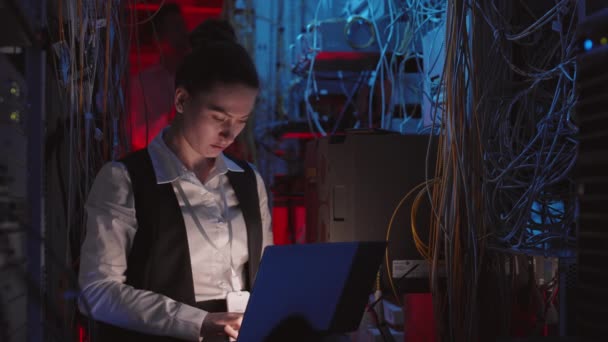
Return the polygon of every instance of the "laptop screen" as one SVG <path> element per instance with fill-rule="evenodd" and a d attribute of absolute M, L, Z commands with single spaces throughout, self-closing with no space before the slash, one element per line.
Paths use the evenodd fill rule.
<path fill-rule="evenodd" d="M 356 330 L 362 317 L 368 296 L 373 289 L 374 280 L 386 248 L 386 242 L 347 242 L 345 243 L 331 243 L 279 246 L 270 246 L 265 250 L 239 334 L 239 341 L 277 341 L 286 338 L 291 341 L 296 337 L 331 334 Z"/>

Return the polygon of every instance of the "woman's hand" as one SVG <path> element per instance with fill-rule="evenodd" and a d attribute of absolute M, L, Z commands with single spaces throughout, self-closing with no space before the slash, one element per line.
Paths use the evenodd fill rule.
<path fill-rule="evenodd" d="M 225 312 L 221 313 L 208 313 L 202 324 L 201 331 L 201 336 L 204 337 L 221 335 L 225 335 L 233 339 L 236 339 L 242 322 L 243 317 L 243 313 L 228 313 Z"/>

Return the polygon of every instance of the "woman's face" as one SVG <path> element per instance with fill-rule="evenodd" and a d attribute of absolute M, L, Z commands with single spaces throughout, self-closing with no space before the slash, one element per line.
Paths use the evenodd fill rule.
<path fill-rule="evenodd" d="M 215 158 L 228 147 L 243 130 L 252 111 L 254 106 L 258 90 L 247 86 L 235 84 L 237 85 L 216 85 L 211 91 L 199 94 L 192 98 L 182 89 L 176 90 L 176 105 L 179 112 L 179 104 L 182 97 L 188 100 L 181 102 L 181 109 L 183 117 L 183 123 L 182 130 L 184 137 L 192 149 L 205 158 Z"/>

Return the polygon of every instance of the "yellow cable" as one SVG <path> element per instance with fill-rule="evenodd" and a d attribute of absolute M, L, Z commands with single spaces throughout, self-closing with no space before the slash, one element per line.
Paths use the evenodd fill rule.
<path fill-rule="evenodd" d="M 393 212 L 387 228 L 386 239 L 387 243 L 391 242 L 390 241 L 390 235 L 392 228 L 393 223 L 397 213 L 405 201 L 414 193 L 422 187 L 424 187 L 435 180 L 428 180 L 418 185 L 413 188 L 404 196 L 403 196 L 398 204 L 395 208 Z M 385 255 L 385 259 L 387 275 L 391 289 L 395 298 L 395 299 L 400 306 L 402 305 L 401 300 L 398 295 L 392 278 L 392 274 L 390 266 L 389 257 L 389 250 L 388 246 Z"/>
<path fill-rule="evenodd" d="M 425 194 L 428 192 L 428 188 L 425 186 L 418 194 L 413 201 L 412 206 L 410 217 L 410 223 L 411 227 L 412 235 L 416 248 L 421 255 L 429 262 L 431 261 L 430 247 L 423 242 L 418 233 L 416 225 L 417 211 L 422 199 L 423 199 Z M 429 240 L 431 235 L 429 230 Z"/>

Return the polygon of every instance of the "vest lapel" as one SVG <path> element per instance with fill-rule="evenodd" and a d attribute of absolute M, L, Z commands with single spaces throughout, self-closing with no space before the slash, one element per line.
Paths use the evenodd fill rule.
<path fill-rule="evenodd" d="M 247 231 L 249 260 L 247 267 L 247 288 L 251 289 L 253 285 L 259 266 L 262 250 L 262 226 L 258 192 L 257 189 L 257 181 L 255 173 L 248 163 L 234 160 L 246 172 L 228 172 L 227 176 L 234 190 L 247 227 Z"/>

